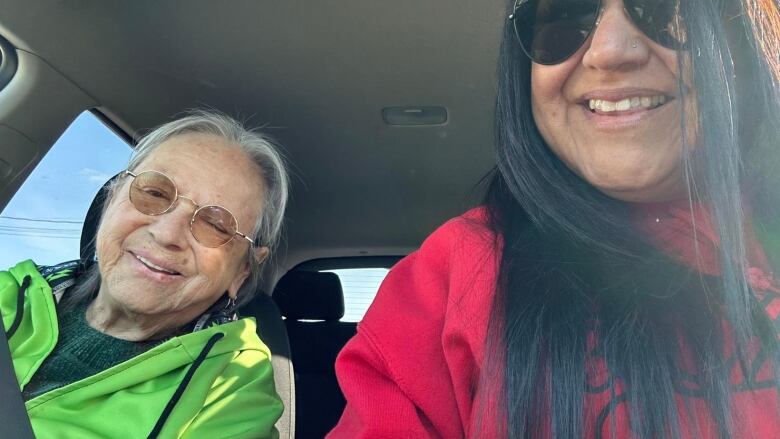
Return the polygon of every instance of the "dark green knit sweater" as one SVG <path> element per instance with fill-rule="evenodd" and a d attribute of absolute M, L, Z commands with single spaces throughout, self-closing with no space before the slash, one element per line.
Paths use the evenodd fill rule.
<path fill-rule="evenodd" d="M 24 399 L 29 400 L 50 391 L 96 374 L 142 353 L 164 341 L 132 342 L 112 337 L 93 328 L 87 323 L 85 315 L 88 303 L 67 311 L 58 310 L 59 328 L 59 337 L 52 353 L 48 356 L 23 390 Z"/>

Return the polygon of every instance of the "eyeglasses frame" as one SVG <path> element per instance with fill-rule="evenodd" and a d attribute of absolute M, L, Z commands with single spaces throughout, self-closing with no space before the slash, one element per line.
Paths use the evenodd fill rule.
<path fill-rule="evenodd" d="M 542 65 L 556 65 L 564 62 L 577 52 L 596 29 L 600 23 L 605 9 L 603 4 L 603 0 L 598 0 L 598 12 L 592 29 L 588 32 L 588 36 L 583 41 L 581 45 L 575 50 L 562 59 L 551 62 L 540 62 L 536 61 L 523 44 L 517 29 L 517 23 L 515 22 L 517 9 L 523 4 L 532 0 L 515 0 L 512 8 L 512 12 L 509 14 L 508 19 L 511 23 L 514 31 L 515 37 L 524 53 L 535 63 Z M 678 49 L 672 49 L 675 50 L 686 50 L 686 44 L 684 44 Z M 624 11 L 628 12 L 624 5 Z M 656 43 L 666 47 L 662 44 L 657 42 Z"/>
<path fill-rule="evenodd" d="M 162 172 L 154 170 L 148 170 L 140 172 L 136 174 L 129 170 L 125 170 L 122 174 L 123 177 L 130 176 L 134 180 L 140 175 L 147 172 L 151 172 L 159 174 L 167 178 L 173 185 L 175 191 L 175 195 L 173 200 L 166 210 L 162 212 L 154 214 L 149 214 L 142 212 L 131 202 L 138 211 L 146 215 L 153 216 L 159 216 L 168 213 L 173 210 L 179 199 L 184 199 L 190 201 L 196 208 L 191 217 L 189 223 L 190 232 L 198 243 L 209 248 L 219 248 L 231 242 L 237 235 L 247 240 L 252 247 L 255 244 L 253 239 L 237 230 L 234 233 L 228 241 L 215 247 L 209 246 L 198 240 L 193 231 L 193 225 L 198 212 L 204 208 L 213 207 L 217 207 L 226 211 L 232 216 L 236 224 L 236 229 L 238 229 L 238 221 L 233 213 L 228 209 L 219 205 L 208 205 L 202 206 L 189 197 L 180 195 L 177 186 L 172 178 L 166 174 Z M 131 189 L 128 186 L 128 191 Z"/>

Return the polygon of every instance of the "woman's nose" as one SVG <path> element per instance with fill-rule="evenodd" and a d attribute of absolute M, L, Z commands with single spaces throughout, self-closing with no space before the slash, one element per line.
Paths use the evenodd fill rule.
<path fill-rule="evenodd" d="M 190 221 L 193 213 L 193 207 L 188 203 L 179 201 L 166 213 L 156 216 L 148 226 L 149 231 L 156 243 L 170 250 L 179 250 L 187 247 Z"/>
<path fill-rule="evenodd" d="M 622 2 L 611 2 L 601 13 L 599 21 L 591 35 L 582 62 L 587 67 L 602 70 L 629 70 L 637 68 L 648 61 L 650 53 L 649 43 L 644 35 L 633 23 L 623 7 Z"/>

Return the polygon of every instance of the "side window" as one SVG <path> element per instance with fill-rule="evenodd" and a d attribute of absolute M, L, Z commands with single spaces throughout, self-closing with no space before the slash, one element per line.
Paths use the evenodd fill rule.
<path fill-rule="evenodd" d="M 96 193 L 108 179 L 123 169 L 129 160 L 131 149 L 127 143 L 108 128 L 91 112 L 84 112 L 77 118 L 52 147 L 31 174 L 0 215 L 0 269 L 5 269 L 25 259 L 31 259 L 38 264 L 53 264 L 78 258 L 81 229 L 85 215 Z"/>
<path fill-rule="evenodd" d="M 345 304 L 345 313 L 341 321 L 350 322 L 359 322 L 363 317 L 376 295 L 382 281 L 383 281 L 389 270 L 385 268 L 355 268 L 353 269 L 345 269 L 323 270 L 323 271 L 336 273 L 341 281 Z"/>

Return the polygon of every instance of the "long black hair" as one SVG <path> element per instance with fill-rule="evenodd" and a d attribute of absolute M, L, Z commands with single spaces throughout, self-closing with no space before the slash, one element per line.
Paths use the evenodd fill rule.
<path fill-rule="evenodd" d="M 502 377 L 484 396 L 483 407 L 499 407 L 490 413 L 508 438 L 537 438 L 548 432 L 555 438 L 581 438 L 585 433 L 586 402 L 588 393 L 608 392 L 610 402 L 595 415 L 600 432 L 622 406 L 634 433 L 643 438 L 680 437 L 680 397 L 689 411 L 702 400 L 718 424 L 722 438 L 732 434 L 730 372 L 740 366 L 745 377 L 752 377 L 745 345 L 758 342 L 762 358 L 779 368 L 780 354 L 775 327 L 747 283 L 743 197 L 750 196 L 754 222 L 778 217 L 771 207 L 780 205 L 776 186 L 757 170 L 771 171 L 779 134 L 780 16 L 776 0 L 682 0 L 678 6 L 689 44 L 687 52 L 678 54 L 678 64 L 690 63 L 697 107 L 695 126 L 685 126 L 686 114 L 680 120 L 684 132 L 695 130 L 698 148 L 683 145 L 684 167 L 692 216 L 694 202 L 706 202 L 720 243 L 721 276 L 708 276 L 680 265 L 641 237 L 630 205 L 604 195 L 571 171 L 552 153 L 537 129 L 530 108 L 530 60 L 524 56 L 510 24 L 505 25 L 499 62 L 496 119 L 497 168 L 492 176 L 485 200 L 493 230 L 503 243 L 493 314 L 488 335 L 483 383 Z M 609 373 L 604 382 L 593 382 L 590 356 L 602 358 Z M 731 360 L 725 357 L 724 347 L 730 339 L 737 348 Z M 693 363 L 691 368 L 681 364 L 687 353 Z M 778 388 L 778 378 L 760 385 Z M 688 418 L 694 431 L 696 415 Z"/>

